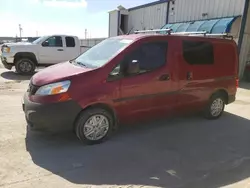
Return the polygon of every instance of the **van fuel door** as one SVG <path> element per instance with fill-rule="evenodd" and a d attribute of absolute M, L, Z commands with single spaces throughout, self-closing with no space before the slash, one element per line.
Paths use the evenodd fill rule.
<path fill-rule="evenodd" d="M 170 75 L 168 74 L 164 74 L 159 77 L 159 81 L 166 81 L 170 80 Z"/>
<path fill-rule="evenodd" d="M 193 72 L 187 72 L 187 80 L 192 80 L 193 78 Z"/>

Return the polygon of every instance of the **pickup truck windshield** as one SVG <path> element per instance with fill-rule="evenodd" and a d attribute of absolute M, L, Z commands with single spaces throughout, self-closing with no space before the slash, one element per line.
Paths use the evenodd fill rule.
<path fill-rule="evenodd" d="M 112 38 L 110 38 L 105 40 L 91 48 L 87 51 L 74 60 L 76 63 L 86 67 L 92 68 L 96 68 L 100 67 L 104 65 L 121 51 L 126 48 L 129 44 L 133 42 L 133 40 Z"/>
<path fill-rule="evenodd" d="M 46 39 L 47 37 L 48 36 L 44 36 L 42 37 L 41 37 L 32 42 L 33 44 L 37 44 L 41 42 L 39 41 L 42 41 Z"/>

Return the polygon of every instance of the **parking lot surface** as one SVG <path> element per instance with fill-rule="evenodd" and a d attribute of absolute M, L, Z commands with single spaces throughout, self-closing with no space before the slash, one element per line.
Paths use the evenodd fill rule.
<path fill-rule="evenodd" d="M 51 187 L 69 188 L 74 187 L 106 187 L 154 187 L 177 188 L 201 188 L 220 187 L 241 188 L 250 187 L 250 96 L 249 85 L 244 83 L 238 91 L 237 101 L 233 104 L 226 107 L 226 112 L 221 119 L 214 121 L 209 121 L 199 117 L 176 118 L 134 126 L 125 127 L 120 130 L 118 134 L 108 141 L 102 144 L 93 146 L 85 146 L 76 139 L 73 133 L 62 133 L 58 134 L 31 132 L 27 130 L 21 106 L 21 100 L 23 93 L 27 87 L 29 80 L 28 76 L 18 76 L 14 72 L 0 68 L 0 153 L 0 187 L 7 188 L 11 187 L 20 188 L 34 187 L 38 188 Z"/>

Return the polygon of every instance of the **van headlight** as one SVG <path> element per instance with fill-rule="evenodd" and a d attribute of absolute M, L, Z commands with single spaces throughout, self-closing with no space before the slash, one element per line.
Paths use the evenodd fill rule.
<path fill-rule="evenodd" d="M 49 95 L 54 95 L 67 92 L 70 86 L 71 82 L 68 80 L 66 81 L 64 81 L 50 84 L 46 85 L 43 86 L 39 88 L 35 94 L 36 95 L 40 95 L 44 96 Z"/>

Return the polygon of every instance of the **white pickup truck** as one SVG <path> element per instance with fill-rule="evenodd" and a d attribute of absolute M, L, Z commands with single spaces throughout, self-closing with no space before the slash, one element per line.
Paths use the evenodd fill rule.
<path fill-rule="evenodd" d="M 87 47 L 80 46 L 80 41 L 77 36 L 55 35 L 50 36 L 44 36 L 39 38 L 31 43 L 9 43 L 2 45 L 1 49 L 2 53 L 1 56 L 1 60 L 5 68 L 11 70 L 12 67 L 15 66 L 16 72 L 22 74 L 33 74 L 37 66 L 47 66 L 74 59 L 75 58 L 85 51 Z"/>

